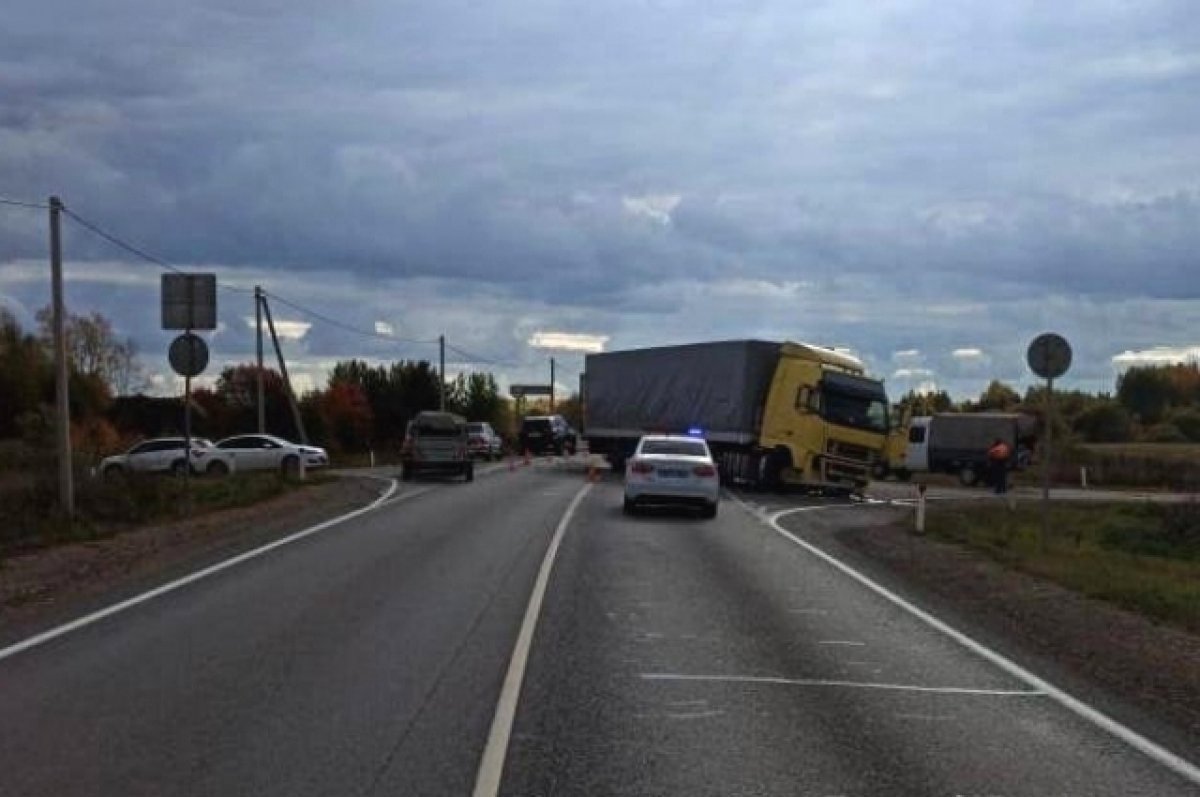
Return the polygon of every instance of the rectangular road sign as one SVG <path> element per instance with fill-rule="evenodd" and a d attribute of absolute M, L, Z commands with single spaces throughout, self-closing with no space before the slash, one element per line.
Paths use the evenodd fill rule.
<path fill-rule="evenodd" d="M 552 387 L 549 385 L 534 385 L 512 384 L 509 389 L 510 394 L 513 398 L 528 396 L 548 396 L 552 395 Z"/>
<path fill-rule="evenodd" d="M 217 325 L 216 302 L 216 274 L 163 274 L 161 280 L 162 328 L 166 330 L 214 330 Z"/>

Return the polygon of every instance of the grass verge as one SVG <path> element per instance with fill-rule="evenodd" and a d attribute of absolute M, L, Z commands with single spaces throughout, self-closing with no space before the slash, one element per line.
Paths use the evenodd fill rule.
<path fill-rule="evenodd" d="M 203 515 L 214 511 L 251 505 L 276 497 L 288 491 L 324 483 L 334 478 L 324 474 L 311 475 L 302 482 L 270 472 L 236 474 L 226 477 L 196 477 L 187 486 L 182 479 L 158 474 L 136 474 L 110 479 L 85 478 L 78 481 L 76 493 L 77 516 L 70 520 L 56 516 L 52 511 L 53 499 L 41 485 L 9 496 L 14 516 L 0 531 L 0 557 L 58 544 L 102 539 L 132 528 L 158 521 Z"/>
<path fill-rule="evenodd" d="M 1049 523 L 1050 532 L 1044 547 L 1040 544 L 1041 514 L 1037 502 L 1025 502 L 1011 509 L 1000 502 L 973 505 L 945 505 L 931 508 L 926 529 L 932 536 L 977 550 L 1004 564 L 1047 579 L 1092 598 L 1097 598 L 1195 632 L 1200 632 L 1200 504 L 1059 504 L 1052 506 Z"/>

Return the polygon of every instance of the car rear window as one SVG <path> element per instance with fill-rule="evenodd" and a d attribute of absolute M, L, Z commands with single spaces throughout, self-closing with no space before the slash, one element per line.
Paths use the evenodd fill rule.
<path fill-rule="evenodd" d="M 696 441 L 649 440 L 644 442 L 641 450 L 642 454 L 666 455 L 695 456 L 704 457 L 708 453 L 704 443 Z"/>
<path fill-rule="evenodd" d="M 467 426 L 467 430 L 471 433 L 482 433 L 484 430 L 482 423 L 468 423 Z"/>

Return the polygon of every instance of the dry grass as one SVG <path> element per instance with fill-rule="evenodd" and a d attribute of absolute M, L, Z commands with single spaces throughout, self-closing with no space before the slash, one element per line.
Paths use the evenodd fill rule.
<path fill-rule="evenodd" d="M 1007 565 L 1047 579 L 1088 596 L 1098 598 L 1193 631 L 1200 631 L 1200 504 L 1170 505 L 1149 504 L 1093 505 L 1072 504 L 1053 506 L 1049 525 L 1052 530 L 1044 548 L 1040 544 L 1041 515 L 1037 503 L 1027 502 L 1010 511 L 1003 503 L 990 503 L 983 505 L 937 507 L 930 512 L 928 528 L 931 535 L 976 549 Z"/>

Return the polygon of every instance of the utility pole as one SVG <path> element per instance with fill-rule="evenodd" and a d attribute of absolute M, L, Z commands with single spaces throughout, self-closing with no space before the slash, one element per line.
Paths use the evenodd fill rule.
<path fill-rule="evenodd" d="M 296 397 L 292 389 L 284 358 L 267 301 L 263 295 L 261 303 L 266 319 L 270 335 L 277 355 L 277 359 L 287 398 L 292 411 L 294 422 L 300 437 L 300 442 L 305 445 L 309 444 L 308 438 Z"/>
<path fill-rule="evenodd" d="M 550 359 L 550 383 L 549 406 L 550 413 L 553 414 L 555 407 L 555 360 L 552 356 Z"/>
<path fill-rule="evenodd" d="M 263 293 L 260 286 L 255 286 L 254 291 L 255 301 L 257 364 L 257 430 L 259 434 L 265 434 L 265 408 L 264 365 L 263 361 L 264 351 L 262 306 L 263 300 Z"/>
<path fill-rule="evenodd" d="M 62 267 L 61 222 L 62 203 L 58 196 L 50 196 L 49 209 L 52 291 L 52 318 L 56 393 L 55 422 L 56 445 L 58 457 L 59 505 L 60 510 L 67 518 L 74 515 L 73 473 L 70 435 L 69 392 L 69 375 L 67 357 Z"/>
<path fill-rule="evenodd" d="M 445 411 L 446 407 L 446 403 L 445 356 L 445 335 L 439 335 L 439 359 L 440 365 L 439 369 L 440 387 L 440 407 L 441 411 Z"/>

